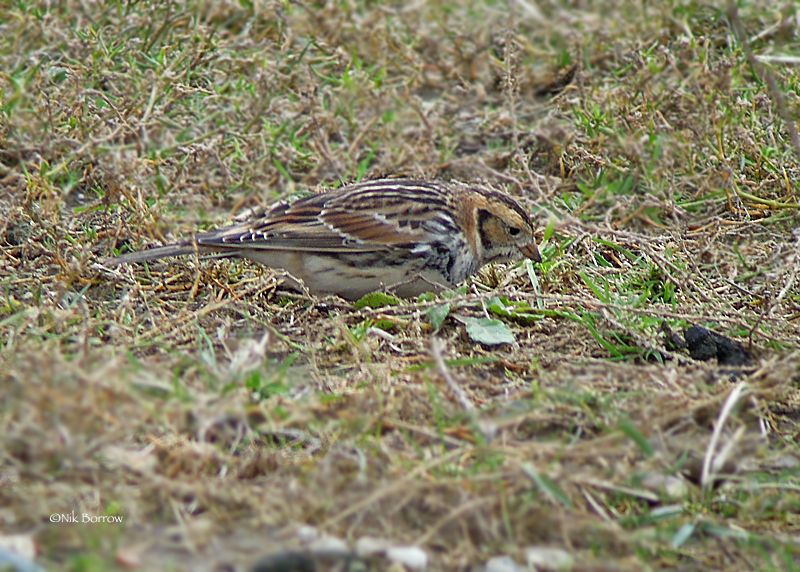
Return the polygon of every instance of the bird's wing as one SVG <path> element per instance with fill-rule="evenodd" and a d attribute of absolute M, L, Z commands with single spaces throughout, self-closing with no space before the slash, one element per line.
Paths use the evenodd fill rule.
<path fill-rule="evenodd" d="M 425 228 L 409 219 L 408 200 L 404 205 L 399 201 L 369 201 L 361 205 L 354 204 L 349 192 L 329 192 L 302 199 L 290 204 L 282 203 L 278 204 L 261 217 L 252 221 L 196 236 L 198 244 L 208 246 L 255 249 L 327 252 L 371 252 L 409 245 L 423 241 L 429 233 Z"/>

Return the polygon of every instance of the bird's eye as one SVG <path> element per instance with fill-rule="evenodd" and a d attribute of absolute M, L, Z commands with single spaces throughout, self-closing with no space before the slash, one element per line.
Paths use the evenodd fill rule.
<path fill-rule="evenodd" d="M 516 236 L 522 231 L 518 228 L 514 227 L 510 227 L 508 231 L 511 236 Z"/>

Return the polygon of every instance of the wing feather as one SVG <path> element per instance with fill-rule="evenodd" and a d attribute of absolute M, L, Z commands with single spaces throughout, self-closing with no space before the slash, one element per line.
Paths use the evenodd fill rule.
<path fill-rule="evenodd" d="M 290 204 L 280 203 L 255 220 L 196 236 L 198 244 L 209 246 L 271 250 L 334 252 L 372 252 L 413 245 L 427 239 L 430 234 L 423 224 L 410 224 L 410 220 L 424 216 L 433 206 L 428 202 L 422 204 L 410 202 L 401 185 L 400 192 L 387 194 L 385 189 L 376 189 L 370 201 L 365 201 L 362 189 L 347 188 L 311 196 Z M 406 193 L 413 193 L 416 189 L 405 189 Z"/>

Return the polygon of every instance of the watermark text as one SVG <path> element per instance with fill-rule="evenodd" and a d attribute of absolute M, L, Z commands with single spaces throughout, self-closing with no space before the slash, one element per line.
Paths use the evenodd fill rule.
<path fill-rule="evenodd" d="M 59 524 L 96 524 L 100 523 L 121 524 L 124 519 L 124 515 L 98 515 L 87 513 L 78 513 L 72 511 L 67 513 L 54 513 L 49 516 L 49 522 Z"/>

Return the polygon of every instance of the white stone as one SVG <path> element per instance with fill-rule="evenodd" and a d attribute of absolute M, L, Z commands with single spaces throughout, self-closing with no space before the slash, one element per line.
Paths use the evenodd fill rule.
<path fill-rule="evenodd" d="M 527 563 L 529 567 L 533 567 L 537 570 L 558 571 L 570 570 L 574 565 L 574 559 L 569 553 L 559 548 L 545 547 L 528 547 L 525 552 Z"/>
<path fill-rule="evenodd" d="M 297 530 L 297 536 L 299 541 L 303 543 L 309 543 L 319 538 L 319 533 L 316 528 L 308 525 L 300 525 Z"/>
<path fill-rule="evenodd" d="M 689 486 L 686 482 L 679 478 L 674 476 L 657 473 L 647 473 L 642 480 L 642 486 L 647 489 L 656 492 L 661 493 L 672 499 L 677 499 L 686 497 L 689 493 Z"/>
<path fill-rule="evenodd" d="M 355 551 L 358 556 L 362 558 L 366 558 L 384 553 L 392 545 L 388 540 L 366 536 L 357 540 L 355 544 Z"/>
<path fill-rule="evenodd" d="M 523 569 L 509 556 L 495 556 L 487 561 L 485 568 L 485 572 L 523 572 Z"/>
<path fill-rule="evenodd" d="M 350 551 L 346 542 L 338 538 L 331 536 L 324 536 L 312 541 L 309 545 L 309 551 L 316 555 L 329 557 L 342 556 L 346 556 Z"/>
<path fill-rule="evenodd" d="M 427 554 L 420 548 L 412 546 L 397 546 L 386 549 L 386 556 L 390 561 L 399 563 L 413 570 L 425 570 L 427 566 Z"/>
<path fill-rule="evenodd" d="M 4 549 L 21 557 L 28 560 L 33 560 L 36 555 L 36 550 L 34 541 L 32 536 L 27 534 L 18 534 L 16 535 L 4 535 L 0 536 L 0 549 Z"/>

